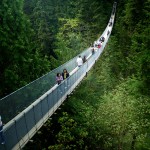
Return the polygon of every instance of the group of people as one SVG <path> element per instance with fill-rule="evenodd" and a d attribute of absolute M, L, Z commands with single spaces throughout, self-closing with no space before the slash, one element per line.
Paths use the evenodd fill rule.
<path fill-rule="evenodd" d="M 101 37 L 98 41 L 94 41 L 94 44 L 92 44 L 92 50 L 91 48 L 92 54 L 92 56 L 95 52 L 95 48 L 98 48 L 98 51 L 101 47 L 103 42 L 105 41 L 105 37 Z"/>
<path fill-rule="evenodd" d="M 78 67 L 81 67 L 83 64 L 84 63 L 88 60 L 87 59 L 85 55 L 84 54 L 83 59 L 79 54 L 79 56 L 76 61 Z"/>
<path fill-rule="evenodd" d="M 64 68 L 62 75 L 61 73 L 57 73 L 56 77 L 56 81 L 58 85 L 64 80 L 69 77 L 69 74 L 67 70 L 65 69 Z M 95 52 L 95 49 L 93 48 L 97 47 L 99 50 L 101 48 L 102 44 L 105 40 L 105 37 L 101 37 L 98 41 L 94 41 L 94 44 L 91 44 L 92 50 L 91 48 L 92 56 Z M 83 64 L 84 63 L 87 61 L 86 56 L 83 56 L 83 59 L 81 56 L 80 54 L 76 61 L 78 67 L 81 67 Z M 107 33 L 107 36 L 110 32 L 109 30 Z"/>
<path fill-rule="evenodd" d="M 64 80 L 69 77 L 69 73 L 68 73 L 67 69 L 64 69 L 62 73 L 57 73 L 56 77 L 56 81 L 58 85 Z M 84 63 L 87 61 L 86 56 L 83 56 L 83 59 L 79 54 L 79 56 L 76 61 L 78 67 L 81 67 L 83 64 Z"/>
<path fill-rule="evenodd" d="M 99 50 L 101 48 L 102 44 L 105 40 L 105 39 L 106 38 L 102 37 L 98 40 L 100 41 L 94 41 L 94 44 L 91 44 L 91 52 L 93 56 L 95 53 L 95 48 L 96 46 Z M 77 61 L 77 66 L 79 67 L 83 65 L 83 62 L 84 64 L 87 60 L 85 55 L 83 58 L 79 55 L 79 58 L 78 56 L 76 63 Z"/>
<path fill-rule="evenodd" d="M 58 85 L 64 80 L 69 77 L 69 74 L 67 70 L 68 69 L 64 69 L 62 73 L 57 73 L 56 77 L 56 81 Z"/>

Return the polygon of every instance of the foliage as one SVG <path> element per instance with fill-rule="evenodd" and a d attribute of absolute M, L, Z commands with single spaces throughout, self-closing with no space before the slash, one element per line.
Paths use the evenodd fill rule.
<path fill-rule="evenodd" d="M 115 88 L 115 89 L 111 91 L 113 92 L 105 93 L 103 97 L 102 96 L 103 101 L 99 107 L 95 116 L 95 121 L 94 121 L 99 128 L 97 136 L 97 141 L 99 142 L 103 141 L 104 145 L 103 149 L 128 149 L 132 148 L 135 149 L 137 143 L 141 143 L 141 145 L 145 143 L 144 139 L 147 135 L 146 131 L 149 127 L 148 117 L 142 117 L 145 112 L 149 113 L 149 106 L 147 106 L 148 98 L 146 97 L 140 97 L 138 93 L 137 95 L 138 90 L 138 86 L 141 82 L 137 80 L 133 78 L 134 79 L 127 79 L 127 81 L 124 81 Z"/>
<path fill-rule="evenodd" d="M 48 71 L 50 64 L 47 59 L 46 57 L 41 57 L 41 53 L 40 55 L 38 50 L 36 52 L 34 43 L 32 42 L 32 38 L 34 34 L 32 29 L 30 25 L 30 22 L 26 15 L 24 14 L 23 9 L 23 1 L 16 1 L 16 0 L 12 2 L 8 1 L 1 1 L 0 4 L 0 37 L 1 41 L 0 46 L 0 64 L 1 68 L 0 79 L 1 86 L 0 93 L 0 97 L 4 96 L 24 85 L 30 82 L 40 76 L 44 73 Z M 45 64 L 42 66 L 41 68 L 41 64 Z M 38 69 L 38 74 L 36 73 L 37 71 Z"/>
<path fill-rule="evenodd" d="M 57 42 L 54 44 L 57 45 L 57 49 L 55 49 L 55 53 L 56 51 L 59 57 L 62 62 L 65 62 L 80 53 L 83 49 L 87 47 L 87 43 L 86 46 L 84 43 L 84 46 L 82 41 L 83 39 L 81 32 L 82 29 L 81 26 L 82 25 L 78 19 L 68 19 L 60 18 L 59 21 L 62 26 L 59 29 L 59 31 L 57 35 L 56 34 Z"/>
<path fill-rule="evenodd" d="M 69 117 L 67 113 L 63 112 L 63 116 L 59 118 L 58 123 L 59 123 L 61 127 L 60 131 L 56 136 L 56 137 L 58 144 L 53 146 L 49 146 L 48 150 L 49 149 L 52 150 L 56 149 L 54 150 L 64 149 L 69 150 L 67 149 L 85 149 L 86 147 L 85 148 L 83 147 L 84 145 L 84 138 L 88 137 L 87 136 L 87 132 L 83 129 L 79 128 L 78 124 L 72 119 Z"/>

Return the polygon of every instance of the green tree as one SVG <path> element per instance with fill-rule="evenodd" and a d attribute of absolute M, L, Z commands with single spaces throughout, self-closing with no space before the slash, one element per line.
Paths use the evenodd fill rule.
<path fill-rule="evenodd" d="M 56 135 L 56 137 L 58 144 L 57 144 L 53 146 L 49 146 L 49 148 L 47 149 L 53 150 L 57 150 L 64 149 L 68 150 L 69 149 L 86 149 L 86 147 L 84 145 L 84 138 L 86 138 L 88 134 L 87 133 L 83 128 L 76 127 L 79 125 L 72 119 L 71 119 L 67 113 L 63 112 L 63 116 L 59 118 L 58 123 L 60 124 L 61 128 L 60 132 Z"/>
<path fill-rule="evenodd" d="M 28 83 L 34 79 L 38 77 L 44 73 L 49 69 L 49 63 L 46 58 L 43 59 L 39 53 L 34 48 L 35 45 L 32 41 L 33 34 L 33 30 L 31 28 L 29 19 L 26 16 L 23 11 L 23 1 L 18 1 L 14 0 L 13 2 L 9 1 L 6 1 L 2 0 L 0 3 L 0 41 L 1 39 L 0 48 L 0 64 L 1 68 L 0 79 L 1 84 L 0 95 L 1 97 L 11 92 Z M 40 66 L 42 61 L 43 63 L 44 61 L 44 66 L 42 67 Z M 36 75 L 35 70 L 39 70 L 37 74 Z"/>

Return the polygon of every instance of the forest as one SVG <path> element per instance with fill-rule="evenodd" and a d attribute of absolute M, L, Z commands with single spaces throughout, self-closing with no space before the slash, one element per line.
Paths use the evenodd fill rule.
<path fill-rule="evenodd" d="M 81 84 L 56 112 L 44 125 L 24 148 L 24 150 L 103 150 L 150 150 L 150 54 L 150 26 L 149 22 L 150 18 L 150 0 L 118 0 L 115 22 L 110 39 L 102 55 L 95 65 Z M 96 39 L 101 35 L 107 24 L 111 13 L 112 7 L 114 1 L 110 0 L 23 0 L 12 0 L 14 1 L 0 0 L 0 66 L 1 70 L 0 75 L 0 98 L 5 96 L 52 70 L 75 56 L 88 47 Z"/>

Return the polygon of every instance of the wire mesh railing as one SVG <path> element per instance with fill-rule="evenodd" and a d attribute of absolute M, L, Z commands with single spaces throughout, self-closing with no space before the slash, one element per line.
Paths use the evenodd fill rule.
<path fill-rule="evenodd" d="M 64 68 L 67 68 L 68 72 L 71 72 L 76 66 L 76 61 L 77 55 L 76 57 L 72 59 L 66 63 L 55 69 L 51 71 L 45 75 L 32 82 L 25 86 L 21 88 L 9 95 L 5 97 L 0 100 L 0 112 L 1 116 L 4 116 L 3 121 L 6 123 L 12 119 L 19 113 L 22 111 L 32 103 L 38 98 L 46 92 L 52 87 L 56 84 L 55 78 L 56 74 L 56 73 L 60 72 L 61 73 Z M 90 48 L 87 49 L 81 53 L 81 56 L 88 55 L 91 53 Z"/>

